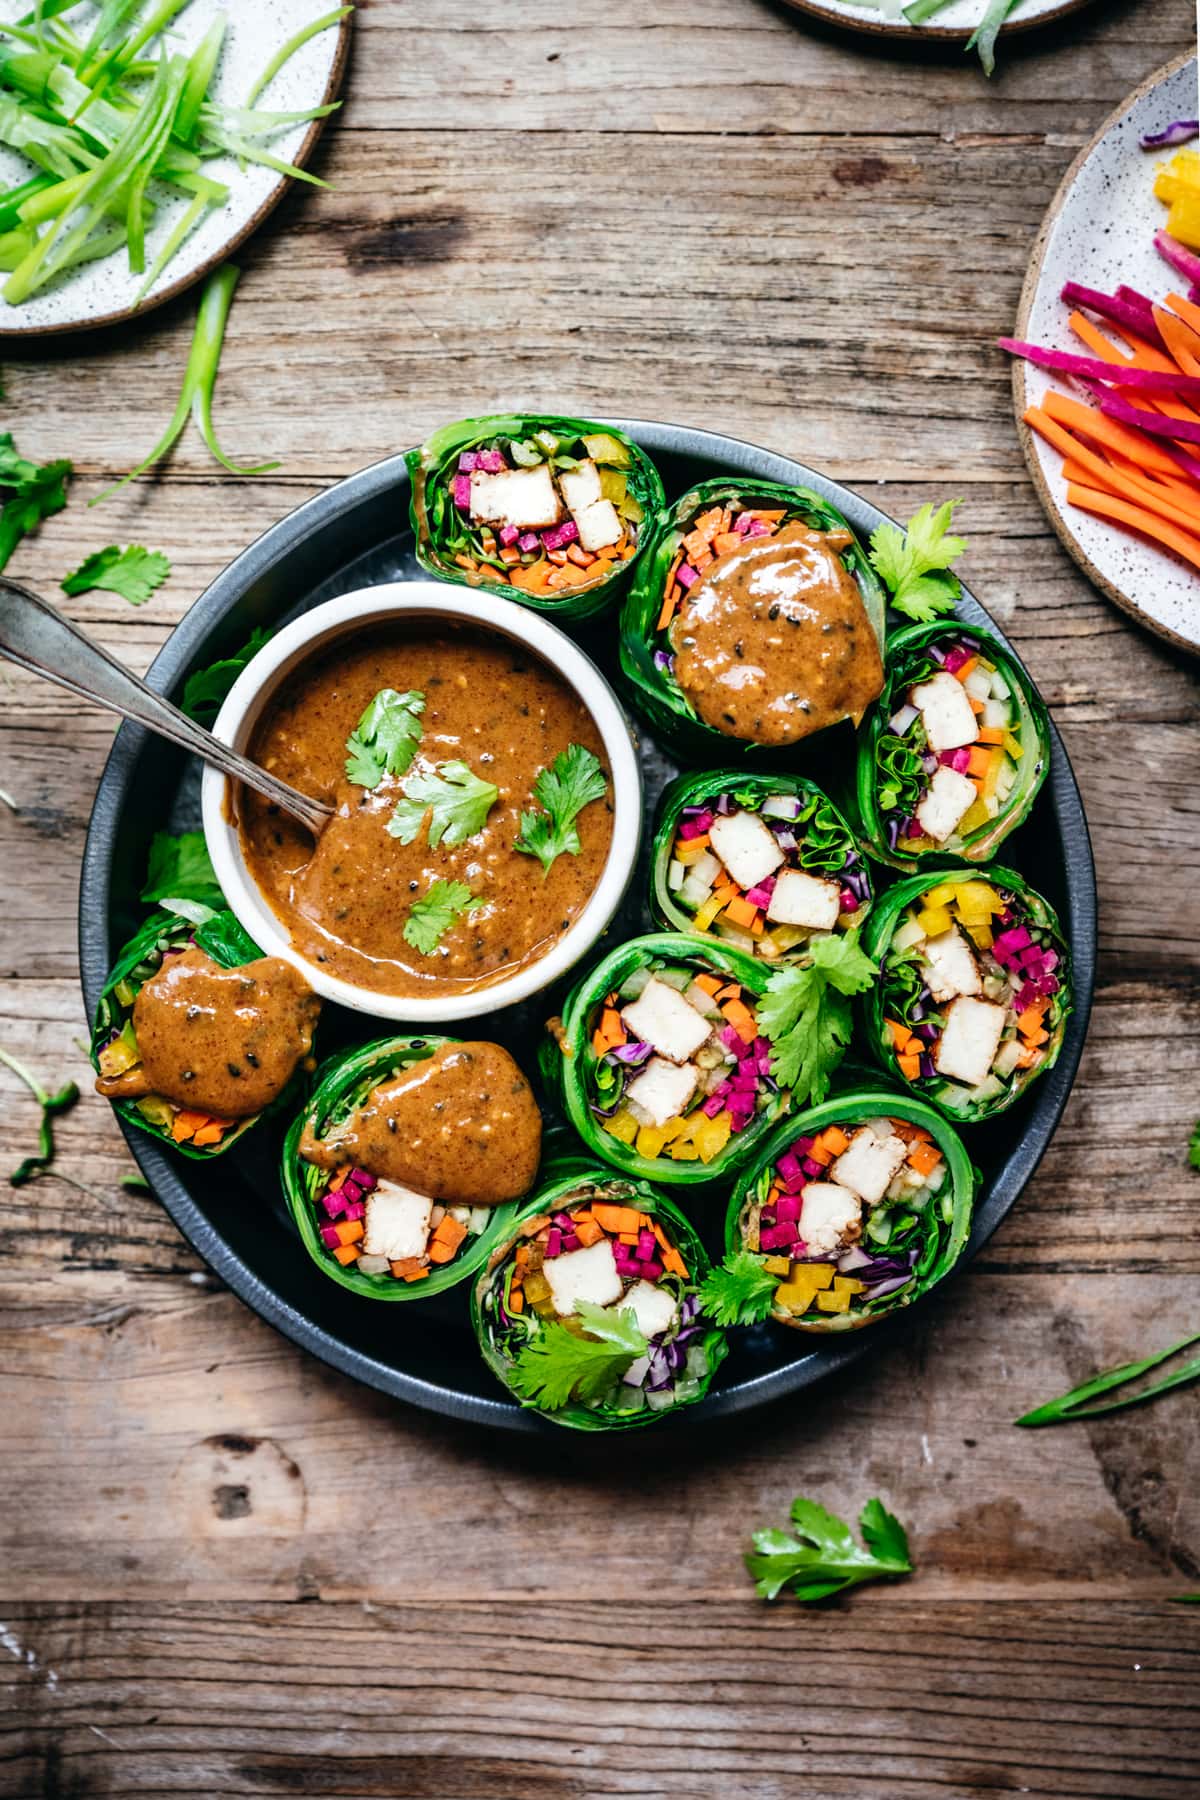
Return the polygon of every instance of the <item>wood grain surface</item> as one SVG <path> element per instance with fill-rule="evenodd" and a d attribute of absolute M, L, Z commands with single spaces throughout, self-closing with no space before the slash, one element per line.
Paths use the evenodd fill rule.
<path fill-rule="evenodd" d="M 428 9 L 374 0 L 360 6 L 344 110 L 316 153 L 331 192 L 293 194 L 246 252 L 218 389 L 218 429 L 233 454 L 280 457 L 278 473 L 250 483 L 220 478 L 190 434 L 167 468 L 92 513 L 84 503 L 149 447 L 171 406 L 191 330 L 189 300 L 112 333 L 23 347 L 7 360 L 3 420 L 26 454 L 75 458 L 71 506 L 18 551 L 11 572 L 48 592 L 92 549 L 131 538 L 169 552 L 175 573 L 143 610 L 101 593 L 69 603 L 74 616 L 140 670 L 197 593 L 254 536 L 311 493 L 459 414 L 521 403 L 706 424 L 817 464 L 901 516 L 924 499 L 962 492 L 967 578 L 1018 643 L 1063 729 L 1086 799 L 1100 875 L 1102 956 L 1090 1043 L 1065 1121 L 1028 1192 L 974 1268 L 888 1349 L 818 1395 L 692 1438 L 642 1438 L 627 1469 L 602 1445 L 497 1439 L 404 1409 L 337 1376 L 272 1333 L 205 1272 L 154 1201 L 118 1185 L 132 1165 L 105 1106 L 90 1095 L 61 1123 L 56 1171 L 19 1191 L 0 1185 L 0 1795 L 44 1800 L 286 1794 L 480 1800 L 703 1796 L 705 1800 L 989 1800 L 997 1794 L 1187 1800 L 1200 1791 L 1200 1610 L 1169 1603 L 1200 1586 L 1200 1467 L 1194 1395 L 1053 1434 L 1014 1431 L 1015 1414 L 1105 1365 L 1198 1328 L 1200 1182 L 1184 1153 L 1200 1100 L 1200 824 L 1196 666 L 1138 630 L 1089 589 L 1054 540 L 1024 475 L 996 335 L 1008 329 L 1039 218 L 1071 156 L 1127 89 L 1193 41 L 1192 0 L 1103 0 L 1064 26 L 1009 43 L 992 84 L 954 50 L 918 55 L 813 27 L 767 0 L 613 0 L 598 13 L 548 0 Z M 0 666 L 0 1043 L 51 1079 L 87 1078 L 74 942 L 79 851 L 111 724 Z M 757 1603 L 739 1562 L 751 1526 L 782 1521 L 797 1490 L 848 1514 L 877 1492 L 910 1524 L 918 1575 L 818 1611 Z M 0 1170 L 32 1147 L 35 1110 L 0 1068 Z"/>

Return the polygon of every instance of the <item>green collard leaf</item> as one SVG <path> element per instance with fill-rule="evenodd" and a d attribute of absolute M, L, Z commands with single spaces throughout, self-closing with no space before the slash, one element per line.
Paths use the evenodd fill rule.
<path fill-rule="evenodd" d="M 57 460 L 39 466 L 19 455 L 10 433 L 0 433 L 0 572 L 5 568 L 19 542 L 36 529 L 42 520 L 63 509 L 66 503 L 66 485 L 72 471 L 71 461 Z"/>
<path fill-rule="evenodd" d="M 962 591 L 957 577 L 950 573 L 950 566 L 967 548 L 966 540 L 949 533 L 954 511 L 962 501 L 954 500 L 935 509 L 930 502 L 921 507 L 903 530 L 888 522 L 876 528 L 870 539 L 870 560 L 888 588 L 894 609 L 923 624 L 952 610 Z"/>
<path fill-rule="evenodd" d="M 762 1321 L 770 1315 L 773 1295 L 780 1279 L 766 1271 L 760 1258 L 742 1248 L 729 1253 L 723 1263 L 712 1269 L 701 1286 L 700 1295 L 704 1312 L 722 1327 L 744 1326 Z"/>
<path fill-rule="evenodd" d="M 822 1101 L 849 1042 L 852 1028 L 851 996 L 869 989 L 879 970 L 859 947 L 857 931 L 813 940 L 805 963 L 774 972 L 758 1008 L 759 1028 L 771 1043 L 771 1070 L 780 1086 L 791 1091 L 797 1104 Z"/>
<path fill-rule="evenodd" d="M 183 690 L 182 710 L 199 723 L 210 727 L 235 681 L 252 659 L 271 638 L 272 633 L 260 627 L 255 627 L 246 645 L 232 656 L 221 659 L 189 676 Z"/>
<path fill-rule="evenodd" d="M 847 1524 L 811 1499 L 797 1495 L 791 1507 L 792 1531 L 764 1528 L 753 1535 L 754 1550 L 744 1558 L 761 1597 L 774 1600 L 787 1587 L 800 1601 L 815 1602 L 864 1582 L 895 1578 L 911 1573 L 912 1564 L 905 1530 L 877 1498 L 867 1502 L 859 1518 L 865 1544 L 859 1546 Z"/>
<path fill-rule="evenodd" d="M 377 693 L 364 711 L 347 743 L 346 776 L 351 783 L 373 790 L 387 775 L 400 776 L 406 773 L 411 764 L 421 737 L 421 718 L 425 705 L 425 694 L 411 690 L 404 693 L 388 688 Z"/>
<path fill-rule="evenodd" d="M 546 873 L 560 854 L 579 854 L 581 846 L 576 820 L 587 804 L 604 798 L 607 792 L 607 778 L 599 759 L 586 747 L 574 743 L 557 756 L 550 768 L 542 770 L 533 785 L 533 793 L 543 810 L 522 812 L 519 834 L 513 845 L 517 851 L 538 857 Z"/>
<path fill-rule="evenodd" d="M 450 927 L 484 903 L 483 898 L 473 895 L 466 883 L 442 879 L 434 882 L 424 897 L 413 903 L 403 930 L 404 939 L 423 955 L 430 954 L 437 948 L 441 938 Z"/>
<path fill-rule="evenodd" d="M 440 764 L 435 774 L 410 776 L 403 785 L 404 797 L 398 803 L 386 829 L 403 844 L 409 844 L 418 837 L 427 816 L 429 820 L 429 845 L 434 849 L 444 840 L 448 847 L 461 843 L 481 832 L 499 792 L 497 787 L 476 777 L 465 762 L 455 760 Z"/>
<path fill-rule="evenodd" d="M 75 572 L 63 580 L 63 591 L 72 596 L 98 589 L 113 592 L 136 606 L 144 604 L 172 572 L 167 556 L 133 544 L 123 550 L 113 545 L 88 557 Z"/>
<path fill-rule="evenodd" d="M 196 945 L 213 961 L 226 968 L 239 967 L 262 958 L 263 952 L 230 910 L 222 910 L 197 926 L 194 934 Z"/>
<path fill-rule="evenodd" d="M 1171 1373 L 1145 1387 L 1105 1400 L 1103 1396 L 1138 1380 L 1200 1340 L 1199 1332 L 1141 1360 L 1120 1365 L 1102 1372 L 1064 1394 L 1038 1407 L 1017 1419 L 1016 1424 L 1025 1427 L 1037 1427 L 1071 1422 L 1115 1412 L 1150 1400 L 1161 1394 L 1200 1379 L 1200 1357 L 1191 1359 Z"/>
<path fill-rule="evenodd" d="M 152 840 L 146 884 L 139 898 L 149 904 L 157 903 L 172 911 L 172 901 L 179 900 L 222 911 L 225 906 L 224 896 L 216 879 L 202 832 L 185 832 L 178 834 L 158 832 Z"/>
<path fill-rule="evenodd" d="M 584 1402 L 599 1400 L 619 1381 L 634 1360 L 648 1351 L 648 1342 L 637 1326 L 631 1309 L 615 1314 L 581 1301 L 578 1314 L 589 1336 L 576 1335 L 555 1320 L 545 1321 L 535 1335 L 524 1344 L 513 1361 L 509 1377 L 513 1389 L 528 1403 L 553 1411 L 566 1406 L 572 1399 Z"/>

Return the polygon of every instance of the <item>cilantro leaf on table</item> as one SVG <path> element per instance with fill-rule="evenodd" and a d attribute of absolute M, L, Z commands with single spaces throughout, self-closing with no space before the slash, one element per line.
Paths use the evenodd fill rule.
<path fill-rule="evenodd" d="M 403 930 L 404 939 L 422 954 L 429 955 L 435 950 L 445 932 L 454 924 L 484 903 L 483 897 L 473 895 L 467 884 L 458 881 L 439 879 L 433 883 L 425 896 L 413 903 Z"/>
<path fill-rule="evenodd" d="M 115 593 L 135 606 L 143 605 L 171 573 L 171 564 L 164 554 L 133 544 L 123 550 L 117 545 L 110 546 L 87 557 L 77 570 L 62 581 L 63 592 L 72 596 L 99 589 Z"/>
<path fill-rule="evenodd" d="M 913 1572 L 906 1530 L 877 1497 L 867 1502 L 858 1519 L 864 1543 L 860 1547 L 846 1523 L 813 1501 L 798 1495 L 791 1504 L 792 1531 L 767 1528 L 753 1533 L 754 1552 L 746 1554 L 744 1561 L 762 1599 L 774 1600 L 787 1586 L 800 1601 L 815 1602 L 867 1581 L 898 1578 Z"/>
<path fill-rule="evenodd" d="M 425 694 L 411 690 L 402 694 L 389 687 L 377 693 L 364 711 L 347 743 L 346 775 L 349 782 L 373 790 L 387 775 L 400 776 L 406 773 L 416 753 L 422 730 L 420 718 L 425 706 Z"/>
<path fill-rule="evenodd" d="M 890 605 L 914 621 L 928 623 L 938 616 L 952 611 L 962 589 L 957 577 L 950 573 L 950 566 L 967 548 L 966 540 L 948 534 L 955 508 L 961 504 L 960 500 L 946 502 L 935 511 L 931 503 L 924 504 L 913 516 L 904 530 L 891 523 L 880 524 L 870 537 L 870 561 L 890 591 Z"/>
<path fill-rule="evenodd" d="M 648 1341 L 638 1328 L 631 1308 L 614 1312 L 580 1300 L 576 1311 L 589 1336 L 577 1336 L 555 1320 L 547 1321 L 516 1354 L 508 1379 L 523 1400 L 550 1410 L 558 1410 L 573 1399 L 585 1402 L 598 1400 L 623 1376 L 634 1360 L 648 1352 Z"/>
<path fill-rule="evenodd" d="M 147 880 L 139 898 L 147 904 L 158 903 L 168 910 L 177 910 L 172 903 L 178 900 L 187 905 L 195 904 L 217 911 L 224 910 L 225 900 L 210 861 L 202 832 L 188 831 L 177 834 L 161 831 L 153 837 L 149 856 Z"/>
<path fill-rule="evenodd" d="M 1036 1408 L 1014 1421 L 1018 1426 L 1035 1427 L 1072 1422 L 1118 1411 L 1141 1403 L 1173 1389 L 1200 1380 L 1200 1357 L 1191 1358 L 1179 1368 L 1146 1387 L 1105 1400 L 1100 1397 L 1137 1380 L 1200 1340 L 1199 1332 L 1141 1360 L 1116 1366 L 1097 1375 L 1066 1393 Z"/>
<path fill-rule="evenodd" d="M 24 1158 L 10 1174 L 10 1186 L 17 1187 L 25 1185 L 38 1173 L 52 1165 L 56 1153 L 53 1132 L 53 1119 L 73 1107 L 81 1095 L 75 1081 L 67 1081 L 55 1094 L 47 1093 L 33 1074 L 9 1053 L 0 1048 L 0 1062 L 10 1069 L 29 1090 L 41 1111 L 37 1152 Z"/>
<path fill-rule="evenodd" d="M 712 1269 L 699 1290 L 703 1311 L 719 1325 L 726 1328 L 757 1323 L 769 1317 L 773 1295 L 780 1279 L 765 1270 L 759 1258 L 747 1250 L 738 1249 L 729 1253 L 723 1262 Z"/>
<path fill-rule="evenodd" d="M 552 765 L 542 770 L 533 784 L 533 795 L 544 810 L 523 812 L 513 849 L 539 858 L 546 874 L 558 856 L 564 853 L 580 854 L 581 842 L 575 821 L 586 806 L 607 794 L 607 779 L 599 758 L 584 746 L 573 743 L 556 757 Z"/>
<path fill-rule="evenodd" d="M 34 531 L 42 520 L 62 510 L 66 503 L 66 483 L 73 470 L 69 460 L 56 460 L 39 466 L 17 453 L 12 434 L 0 433 L 0 572 L 4 569 L 21 539 Z"/>
<path fill-rule="evenodd" d="M 1198 1121 L 1192 1132 L 1189 1142 L 1188 1157 L 1189 1163 L 1192 1168 L 1200 1170 L 1200 1121 Z"/>
<path fill-rule="evenodd" d="M 416 840 L 428 813 L 429 817 L 429 845 L 434 849 L 444 840 L 448 847 L 456 845 L 481 832 L 499 792 L 497 787 L 476 777 L 466 763 L 456 760 L 440 764 L 435 774 L 410 776 L 403 785 L 403 798 L 399 801 L 387 826 L 389 833 L 406 845 Z"/>
<path fill-rule="evenodd" d="M 849 1041 L 852 1027 L 851 996 L 869 989 L 879 969 L 858 946 L 858 932 L 852 931 L 840 936 L 813 939 L 805 963 L 772 973 L 758 1011 L 759 1028 L 771 1043 L 771 1074 L 781 1087 L 792 1091 L 797 1103 L 821 1102 Z"/>
<path fill-rule="evenodd" d="M 232 656 L 220 659 L 190 675 L 185 683 L 181 705 L 184 712 L 199 723 L 210 726 L 239 675 L 257 653 L 270 640 L 272 632 L 256 626 L 246 644 Z"/>

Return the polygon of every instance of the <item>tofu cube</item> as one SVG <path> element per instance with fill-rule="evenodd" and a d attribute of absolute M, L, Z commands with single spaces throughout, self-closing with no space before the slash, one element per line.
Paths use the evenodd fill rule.
<path fill-rule="evenodd" d="M 548 465 L 544 464 L 528 469 L 508 470 L 494 474 L 476 470 L 470 474 L 470 512 L 473 522 L 515 527 L 524 530 L 537 530 L 557 524 L 562 517 L 562 505 Z"/>
<path fill-rule="evenodd" d="M 711 1034 L 713 1027 L 677 990 L 653 976 L 638 997 L 623 1008 L 621 1016 L 628 1028 L 639 1041 L 649 1042 L 657 1053 L 675 1063 L 684 1063 L 702 1046 Z"/>
<path fill-rule="evenodd" d="M 975 786 L 968 777 L 946 766 L 940 766 L 934 774 L 929 788 L 916 808 L 915 817 L 927 835 L 936 842 L 942 842 L 949 838 L 977 797 Z"/>
<path fill-rule="evenodd" d="M 623 1283 L 616 1267 L 611 1241 L 605 1237 L 592 1245 L 545 1260 L 541 1271 L 547 1282 L 555 1309 L 559 1316 L 572 1316 L 580 1300 L 604 1307 L 621 1297 Z"/>
<path fill-rule="evenodd" d="M 623 531 L 621 520 L 612 501 L 602 498 L 572 514 L 579 532 L 579 543 L 584 551 L 595 552 L 619 542 Z"/>
<path fill-rule="evenodd" d="M 599 472 L 594 461 L 589 459 L 582 462 L 576 470 L 562 470 L 558 478 L 560 491 L 568 509 L 574 517 L 603 497 Z"/>
<path fill-rule="evenodd" d="M 925 981 L 935 999 L 941 1002 L 951 1000 L 959 995 L 978 995 L 982 990 L 979 967 L 972 949 L 964 934 L 955 926 L 947 931 L 926 941 L 921 954 Z"/>
<path fill-rule="evenodd" d="M 803 1190 L 798 1228 L 801 1239 L 810 1255 L 824 1255 L 849 1246 L 861 1235 L 861 1202 L 858 1196 L 845 1187 L 831 1181 L 808 1184 Z"/>
<path fill-rule="evenodd" d="M 946 1013 L 943 1032 L 933 1051 L 935 1068 L 941 1074 L 974 1087 L 986 1080 L 998 1051 L 1005 1024 L 1005 1007 L 969 996 L 960 996 L 953 1001 Z"/>
<path fill-rule="evenodd" d="M 792 925 L 812 930 L 832 930 L 836 924 L 840 909 L 840 886 L 838 882 L 800 870 L 786 870 L 778 876 L 767 910 L 767 917 L 770 922 Z"/>
<path fill-rule="evenodd" d="M 425 1255 L 432 1221 L 433 1198 L 392 1182 L 381 1180 L 367 1197 L 362 1246 L 363 1254 L 383 1256 L 396 1261 Z"/>
<path fill-rule="evenodd" d="M 907 1151 L 904 1141 L 890 1132 L 882 1138 L 868 1125 L 851 1134 L 848 1147 L 833 1163 L 830 1172 L 837 1184 L 850 1191 L 871 1207 L 882 1200 L 895 1175 L 905 1162 Z"/>
<path fill-rule="evenodd" d="M 963 685 L 956 676 L 940 670 L 927 681 L 913 687 L 910 698 L 921 714 L 930 750 L 938 753 L 972 744 L 976 741 L 978 730 L 975 714 Z"/>
<path fill-rule="evenodd" d="M 635 1103 L 645 1111 L 654 1127 L 660 1127 L 683 1113 L 696 1091 L 700 1077 L 695 1067 L 690 1063 L 680 1066 L 656 1056 L 651 1058 L 640 1073 L 626 1086 L 625 1099 Z"/>
<path fill-rule="evenodd" d="M 771 831 L 757 815 L 743 811 L 736 811 L 727 816 L 717 816 L 710 829 L 710 841 L 713 851 L 735 882 L 745 890 L 751 889 L 772 874 L 786 859 Z"/>
<path fill-rule="evenodd" d="M 670 1291 L 639 1279 L 611 1309 L 615 1312 L 633 1310 L 638 1328 L 648 1340 L 668 1330 L 675 1317 L 677 1307 Z"/>

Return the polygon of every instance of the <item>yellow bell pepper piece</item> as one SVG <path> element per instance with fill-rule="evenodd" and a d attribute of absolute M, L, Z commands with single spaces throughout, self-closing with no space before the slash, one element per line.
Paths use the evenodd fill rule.
<path fill-rule="evenodd" d="M 1019 737 L 1016 733 L 1007 729 L 1004 734 L 1003 746 L 1007 753 L 1012 759 L 1014 763 L 1019 765 L 1023 753 Z"/>
<path fill-rule="evenodd" d="M 627 1109 L 622 1108 L 609 1119 L 605 1121 L 604 1129 L 626 1145 L 632 1144 L 637 1136 L 639 1128 L 637 1121 Z"/>
<path fill-rule="evenodd" d="M 994 798 L 997 792 L 999 780 L 1004 770 L 1010 767 L 1007 756 L 998 748 L 992 755 L 987 773 L 984 778 L 981 796 L 985 801 Z"/>
<path fill-rule="evenodd" d="M 774 1294 L 775 1305 L 794 1313 L 803 1313 L 811 1307 L 813 1300 L 821 1290 L 828 1289 L 836 1271 L 833 1265 L 815 1264 L 794 1264 L 788 1281 L 779 1285 Z"/>
<path fill-rule="evenodd" d="M 790 1272 L 792 1264 L 789 1258 L 780 1256 L 769 1256 L 764 1259 L 763 1266 L 766 1271 L 774 1275 L 787 1276 Z"/>
<path fill-rule="evenodd" d="M 677 1115 L 669 1120 L 660 1128 L 665 1141 L 669 1143 L 686 1131 L 688 1122 L 681 1116 Z"/>
<path fill-rule="evenodd" d="M 700 837 L 689 840 L 676 842 L 673 851 L 673 858 L 686 866 L 696 862 L 707 853 L 708 845 Z"/>
<path fill-rule="evenodd" d="M 539 1271 L 535 1271 L 526 1275 L 524 1282 L 524 1290 L 527 1301 L 532 1305 L 548 1297 L 551 1291 L 548 1282 L 543 1274 Z"/>
<path fill-rule="evenodd" d="M 977 947 L 984 950 L 992 948 L 994 941 L 994 935 L 990 928 L 985 926 L 971 928 L 970 934 Z"/>
<path fill-rule="evenodd" d="M 834 1279 L 833 1288 L 835 1292 L 845 1292 L 852 1296 L 866 1291 L 866 1283 L 850 1277 L 839 1276 Z"/>
<path fill-rule="evenodd" d="M 817 1293 L 816 1298 L 817 1309 L 824 1313 L 831 1314 L 840 1314 L 850 1311 L 851 1296 L 848 1292 L 832 1290 Z"/>
<path fill-rule="evenodd" d="M 1003 903 L 995 889 L 990 883 L 980 880 L 968 880 L 959 884 L 956 894 L 956 902 L 960 918 L 965 922 L 970 918 L 986 920 L 1003 909 Z"/>
<path fill-rule="evenodd" d="M 983 799 L 977 797 L 958 824 L 957 835 L 965 837 L 981 825 L 987 823 L 991 816 Z M 970 921 L 962 912 L 960 907 L 960 920 L 965 925 L 969 925 Z M 990 917 L 990 912 L 980 915 L 985 918 Z"/>
<path fill-rule="evenodd" d="M 694 1143 L 684 1141 L 680 1139 L 669 1146 L 668 1153 L 672 1159 L 686 1161 L 698 1160 L 699 1153 Z"/>
<path fill-rule="evenodd" d="M 696 1131 L 694 1139 L 700 1159 L 706 1163 L 711 1162 L 725 1147 L 731 1137 L 732 1121 L 731 1116 L 726 1109 L 711 1120 L 701 1115 L 703 1122 Z"/>
<path fill-rule="evenodd" d="M 649 1126 L 642 1126 L 638 1131 L 635 1146 L 639 1154 L 650 1159 L 657 1158 L 664 1146 L 667 1139 L 662 1131 Z"/>
<path fill-rule="evenodd" d="M 940 936 L 951 928 L 953 922 L 951 914 L 947 907 L 932 907 L 926 906 L 917 914 L 917 922 L 928 937 Z"/>
<path fill-rule="evenodd" d="M 694 930 L 706 931 L 711 925 L 724 906 L 725 902 L 723 895 L 719 893 L 714 893 L 703 903 L 694 916 L 693 921 Z"/>
<path fill-rule="evenodd" d="M 1176 199 L 1170 207 L 1167 218 L 1167 231 L 1190 248 L 1200 249 L 1200 193 L 1192 197 Z"/>
<path fill-rule="evenodd" d="M 935 907 L 947 905 L 955 898 L 955 886 L 950 883 L 943 883 L 927 890 L 923 897 L 923 902 L 926 907 Z"/>

